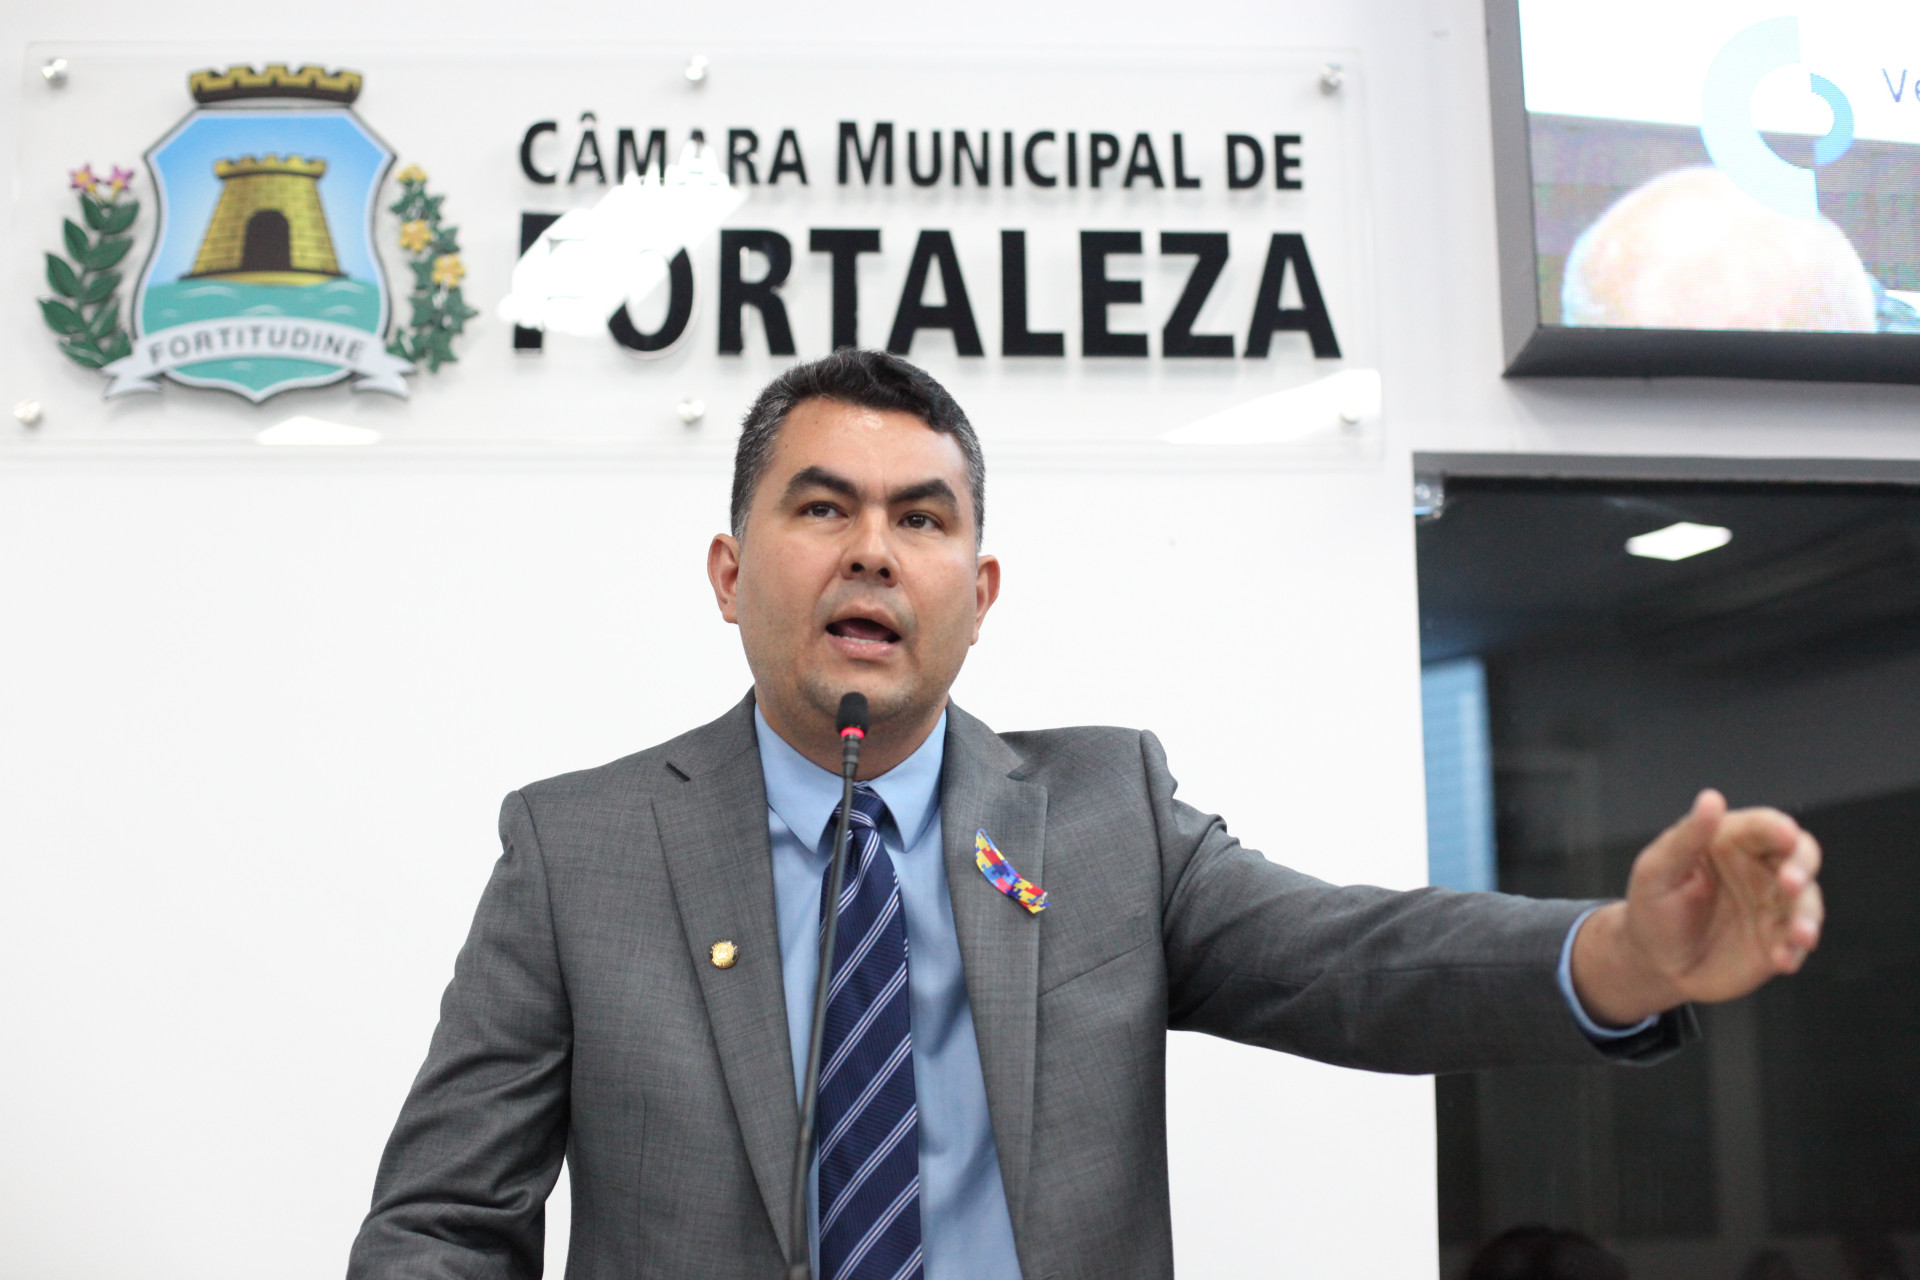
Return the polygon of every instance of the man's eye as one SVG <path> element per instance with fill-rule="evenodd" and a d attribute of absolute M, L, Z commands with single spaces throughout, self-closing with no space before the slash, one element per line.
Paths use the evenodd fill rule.
<path fill-rule="evenodd" d="M 804 514 L 811 517 L 820 518 L 830 518 L 838 514 L 837 510 L 832 504 L 824 502 L 816 502 L 807 505 L 804 509 Z"/>
<path fill-rule="evenodd" d="M 933 530 L 939 527 L 938 522 L 931 515 L 921 512 L 915 512 L 905 516 L 902 521 L 903 525 L 908 528 L 918 530 Z"/>

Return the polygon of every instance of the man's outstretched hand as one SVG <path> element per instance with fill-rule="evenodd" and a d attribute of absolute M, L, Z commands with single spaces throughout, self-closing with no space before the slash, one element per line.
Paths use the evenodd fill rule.
<path fill-rule="evenodd" d="M 1697 797 L 1691 812 L 1639 853 L 1632 868 L 1626 899 L 1600 909 L 1585 921 L 1575 941 L 1571 966 L 1576 992 L 1589 1015 L 1602 1024 L 1626 1026 L 1683 1003 L 1725 1001 L 1747 994 L 1777 974 L 1796 972 L 1817 944 L 1825 914 L 1817 878 L 1821 857 L 1819 846 L 1791 817 L 1773 809 L 1728 810 L 1724 797 L 1710 789 Z"/>

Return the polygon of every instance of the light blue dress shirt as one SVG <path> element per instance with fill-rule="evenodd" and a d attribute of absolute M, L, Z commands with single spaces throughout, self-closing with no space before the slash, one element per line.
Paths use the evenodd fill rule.
<path fill-rule="evenodd" d="M 1600 1044 L 1637 1035 L 1657 1024 L 1658 1016 L 1650 1016 L 1631 1026 L 1620 1028 L 1608 1028 L 1597 1023 L 1589 1016 L 1577 996 L 1572 977 L 1572 956 L 1575 938 L 1582 924 L 1600 908 L 1596 906 L 1585 911 L 1576 919 L 1566 935 L 1561 951 L 1557 972 L 1558 984 L 1577 1024 L 1590 1039 Z"/>
<path fill-rule="evenodd" d="M 944 715 L 924 744 L 902 763 L 869 783 L 888 806 L 880 834 L 899 881 L 909 946 L 909 1000 L 919 1126 L 922 1236 L 925 1280 L 1021 1280 L 944 867 L 939 795 L 946 726 Z M 797 1096 L 804 1073 L 818 956 L 822 884 L 830 856 L 833 820 L 841 797 L 841 778 L 809 761 L 771 730 L 756 707 L 755 724 L 766 791 L 777 921 Z M 817 1224 L 809 1230 L 817 1271 Z"/>
<path fill-rule="evenodd" d="M 900 885 L 909 945 L 909 999 L 919 1123 L 922 1233 L 925 1280 L 1021 1280 L 944 867 L 939 791 L 946 726 L 945 714 L 925 742 L 908 759 L 869 783 L 888 806 L 880 832 Z M 803 1082 L 818 957 L 822 884 L 829 861 L 834 816 L 841 798 L 841 778 L 806 759 L 769 727 L 756 707 L 755 724 L 766 794 L 782 970 L 797 1097 Z M 1561 950 L 1557 973 L 1559 987 L 1580 1029 L 1598 1044 L 1631 1036 L 1655 1024 L 1655 1017 L 1621 1030 L 1603 1027 L 1592 1020 L 1577 999 L 1571 976 L 1572 941 L 1591 910 L 1573 922 Z M 817 1198 L 809 1237 L 817 1274 Z"/>

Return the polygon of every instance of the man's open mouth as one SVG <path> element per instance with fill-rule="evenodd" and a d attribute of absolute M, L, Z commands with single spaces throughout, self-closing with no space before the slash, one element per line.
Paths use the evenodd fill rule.
<path fill-rule="evenodd" d="M 850 617 L 830 623 L 826 628 L 829 634 L 844 639 L 867 643 L 897 643 L 901 638 L 897 632 L 877 621 L 863 617 Z"/>

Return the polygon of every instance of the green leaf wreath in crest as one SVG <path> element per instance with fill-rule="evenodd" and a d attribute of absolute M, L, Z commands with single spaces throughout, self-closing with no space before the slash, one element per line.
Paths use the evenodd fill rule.
<path fill-rule="evenodd" d="M 117 268 L 133 245 L 127 233 L 138 216 L 139 202 L 127 195 L 134 173 L 115 165 L 106 179 L 94 174 L 89 163 L 70 173 L 71 186 L 78 191 L 85 228 L 68 218 L 63 225 L 65 256 L 46 253 L 46 278 L 56 297 L 39 300 L 46 325 L 62 337 L 60 348 L 69 358 L 86 368 L 97 369 L 132 354 L 131 336 L 121 320 L 117 291 L 123 276 Z"/>
<path fill-rule="evenodd" d="M 442 364 L 456 362 L 452 340 L 463 332 L 466 321 L 480 313 L 465 303 L 460 286 L 465 274 L 455 228 L 442 224 L 441 205 L 445 197 L 427 194 L 425 173 L 416 165 L 409 165 L 395 176 L 401 187 L 401 198 L 389 208 L 403 220 L 398 239 L 413 276 L 413 288 L 407 299 L 412 312 L 405 329 L 399 329 L 386 350 L 437 372 Z"/>

